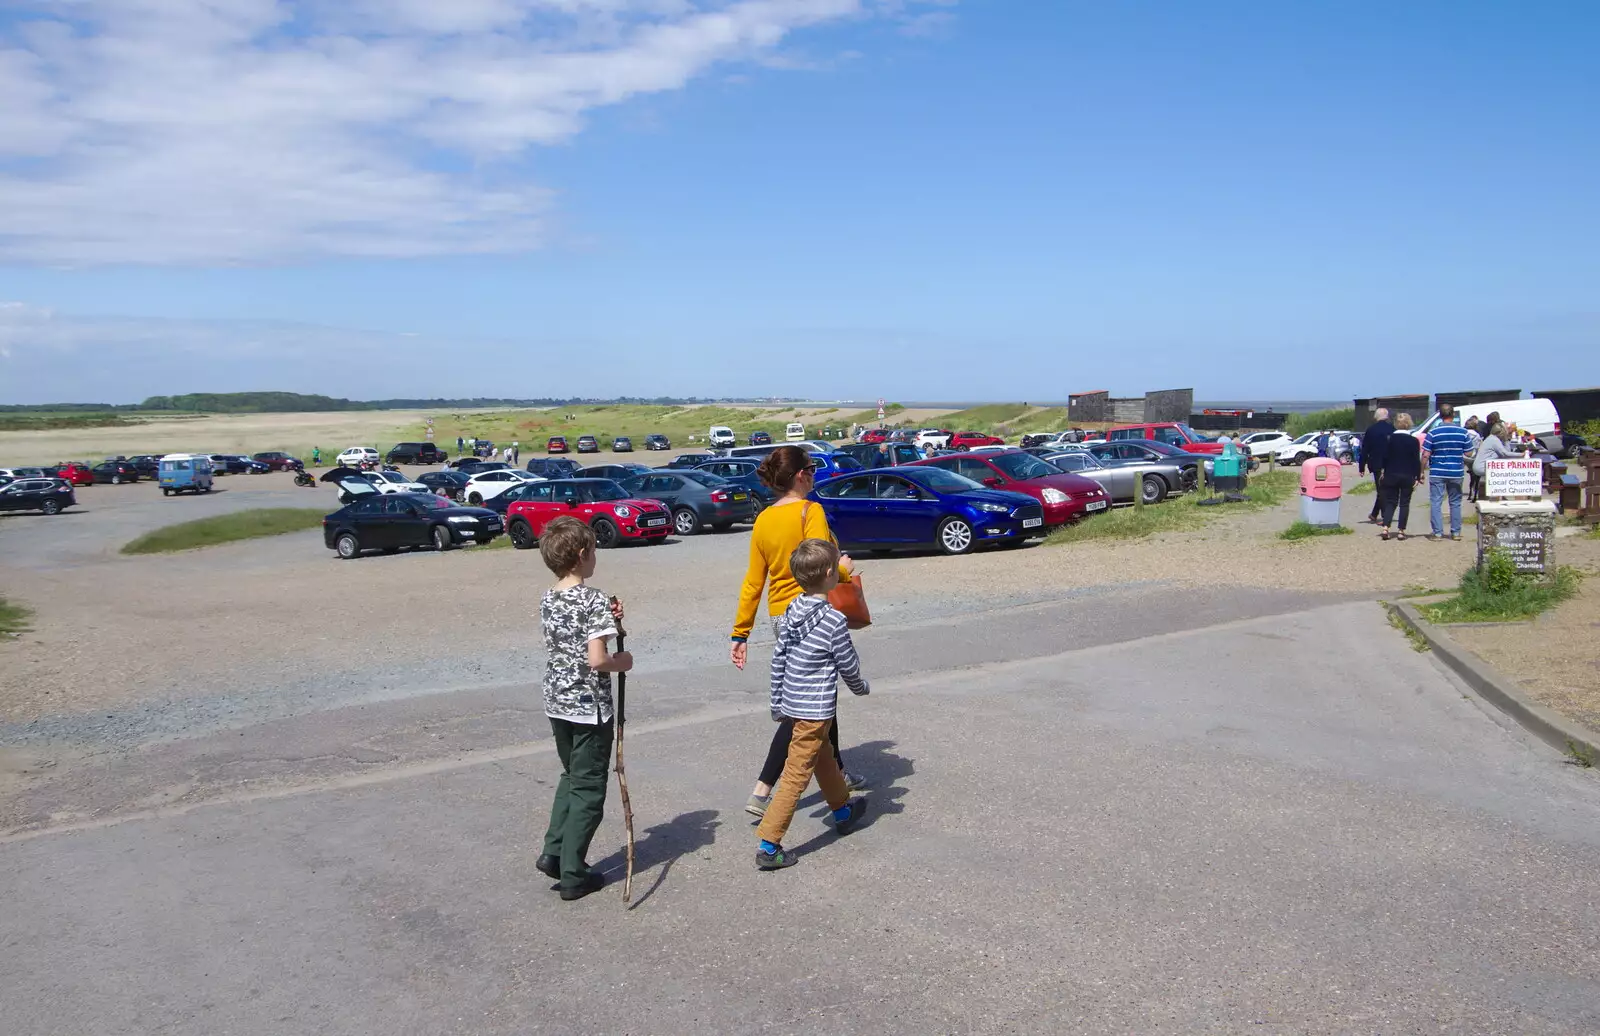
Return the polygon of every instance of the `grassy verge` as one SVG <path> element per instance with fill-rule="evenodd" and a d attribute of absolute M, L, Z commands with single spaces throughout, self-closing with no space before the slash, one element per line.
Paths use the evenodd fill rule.
<path fill-rule="evenodd" d="M 1388 611 L 1388 621 L 1391 626 L 1402 633 L 1407 639 L 1413 650 L 1419 653 L 1429 651 L 1431 647 L 1426 639 L 1422 636 L 1420 632 L 1407 623 L 1395 611 Z"/>
<path fill-rule="evenodd" d="M 121 547 L 121 553 L 133 555 L 181 551 L 247 539 L 284 534 L 319 527 L 326 511 L 319 509 L 293 508 L 268 508 L 249 510 L 171 525 L 140 536 Z"/>
<path fill-rule="evenodd" d="M 1359 482 L 1346 491 L 1346 495 L 1370 495 L 1376 493 L 1376 487 L 1373 481 L 1368 479 Z"/>
<path fill-rule="evenodd" d="M 1353 530 L 1342 525 L 1332 526 L 1316 526 L 1299 519 L 1278 535 L 1279 540 L 1294 541 L 1323 536 L 1352 534 Z"/>
<path fill-rule="evenodd" d="M 1423 606 L 1420 610 L 1429 621 L 1443 624 L 1471 622 L 1505 622 L 1529 619 L 1571 597 L 1577 592 L 1581 579 L 1579 572 L 1570 566 L 1558 568 L 1548 580 L 1540 580 L 1517 572 L 1510 558 L 1497 549 L 1491 550 L 1483 570 L 1473 567 L 1462 576 L 1456 596 L 1438 604 Z"/>
<path fill-rule="evenodd" d="M 1138 539 L 1158 533 L 1180 531 L 1197 528 L 1222 515 L 1251 511 L 1280 504 L 1298 485 L 1298 474 L 1290 470 L 1251 476 L 1243 503 L 1202 505 L 1202 494 L 1191 493 L 1154 505 L 1139 505 L 1114 509 L 1108 513 L 1081 520 L 1051 533 L 1046 542 L 1052 545 L 1109 539 Z"/>
<path fill-rule="evenodd" d="M 32 614 L 31 610 L 21 605 L 13 604 L 0 597 L 0 640 L 12 639 L 23 633 L 31 630 L 29 623 Z"/>

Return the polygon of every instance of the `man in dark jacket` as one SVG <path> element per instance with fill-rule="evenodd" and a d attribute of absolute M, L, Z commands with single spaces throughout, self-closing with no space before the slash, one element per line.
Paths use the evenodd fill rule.
<path fill-rule="evenodd" d="M 1386 408 L 1379 408 L 1375 413 L 1375 422 L 1366 429 L 1363 436 L 1360 453 L 1360 468 L 1363 475 L 1368 467 L 1372 470 L 1375 488 L 1375 503 L 1367 521 L 1374 524 L 1378 523 L 1381 506 L 1381 492 L 1382 466 L 1387 452 L 1388 440 L 1395 432 L 1393 424 L 1389 421 L 1390 413 Z"/>

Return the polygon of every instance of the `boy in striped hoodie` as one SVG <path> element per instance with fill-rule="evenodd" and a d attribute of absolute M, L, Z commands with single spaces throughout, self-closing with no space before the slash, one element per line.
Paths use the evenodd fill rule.
<path fill-rule="evenodd" d="M 798 861 L 780 845 L 799 801 L 815 775 L 831 810 L 837 833 L 846 835 L 859 821 L 867 810 L 865 798 L 849 799 L 847 784 L 829 745 L 828 733 L 836 714 L 838 681 L 841 677 L 857 696 L 869 693 L 869 684 L 863 679 L 845 616 L 828 604 L 827 594 L 838 583 L 839 551 L 828 540 L 804 539 L 796 548 L 790 558 L 790 570 L 804 592 L 785 611 L 773 657 L 771 677 L 771 708 L 774 721 L 793 720 L 793 729 L 786 764 L 758 830 L 757 867 L 763 870 L 783 869 Z"/>

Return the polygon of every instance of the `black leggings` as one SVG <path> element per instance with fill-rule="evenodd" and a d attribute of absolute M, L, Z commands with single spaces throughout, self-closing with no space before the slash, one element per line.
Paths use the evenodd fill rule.
<path fill-rule="evenodd" d="M 793 720 L 785 719 L 779 723 L 774 733 L 767 758 L 758 779 L 759 783 L 775 787 L 781 776 L 786 762 L 793 729 Z M 837 718 L 829 726 L 829 738 L 835 758 L 842 772 L 844 768 L 839 749 Z"/>
<path fill-rule="evenodd" d="M 1385 478 L 1382 490 L 1382 523 L 1385 528 L 1390 527 L 1398 509 L 1398 529 L 1402 532 L 1406 530 L 1412 494 L 1416 483 L 1410 478 L 1391 479 Z"/>

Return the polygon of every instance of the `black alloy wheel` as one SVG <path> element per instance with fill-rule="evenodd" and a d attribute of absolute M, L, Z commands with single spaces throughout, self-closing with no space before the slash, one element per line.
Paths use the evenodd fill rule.
<path fill-rule="evenodd" d="M 530 526 L 528 522 L 519 518 L 510 522 L 507 531 L 513 547 L 519 550 L 533 549 L 537 543 Z"/>

